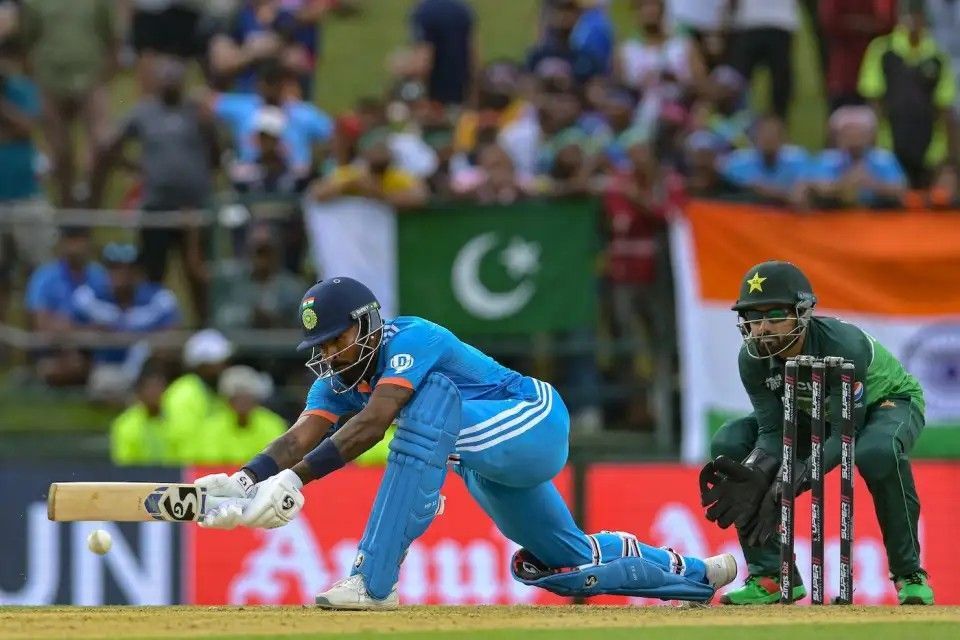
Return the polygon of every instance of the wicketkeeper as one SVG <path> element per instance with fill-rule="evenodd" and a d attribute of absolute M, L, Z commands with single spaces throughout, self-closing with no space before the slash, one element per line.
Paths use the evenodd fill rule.
<path fill-rule="evenodd" d="M 734 309 L 744 342 L 739 354 L 740 377 L 753 407 L 753 413 L 724 424 L 711 441 L 712 460 L 701 471 L 701 499 L 708 519 L 725 528 L 735 524 L 749 571 L 745 585 L 722 596 L 723 604 L 770 604 L 779 601 L 779 570 L 780 464 L 782 441 L 784 361 L 799 354 L 816 357 L 839 356 L 855 363 L 854 418 L 856 432 L 855 463 L 873 499 L 886 550 L 889 570 L 901 604 L 934 604 L 934 594 L 921 567 L 918 528 L 920 507 L 908 455 L 924 426 L 924 398 L 919 383 L 886 348 L 856 326 L 834 318 L 812 315 L 816 300 L 810 281 L 794 264 L 774 260 L 753 266 L 744 276 Z M 810 422 L 811 386 L 802 377 L 798 382 L 796 396 L 798 423 L 796 481 L 798 494 L 809 489 Z M 840 457 L 839 425 L 828 424 L 823 456 L 826 473 L 838 465 Z M 831 403 L 840 403 L 839 386 L 830 376 L 825 411 L 828 419 L 834 418 Z M 801 599 L 807 594 L 795 566 L 792 598 Z"/>

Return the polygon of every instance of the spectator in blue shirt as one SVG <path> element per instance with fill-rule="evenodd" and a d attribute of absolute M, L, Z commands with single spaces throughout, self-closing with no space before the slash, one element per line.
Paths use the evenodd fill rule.
<path fill-rule="evenodd" d="M 547 27 L 540 40 L 527 54 L 526 67 L 528 71 L 536 72 L 538 68 L 544 61 L 558 57 L 569 65 L 576 80 L 582 84 L 594 76 L 606 74 L 609 70 L 611 62 L 610 52 L 604 52 L 604 45 L 597 46 L 603 38 L 596 35 L 603 32 L 598 27 L 600 23 L 596 17 L 590 18 L 584 24 L 580 22 L 583 12 L 584 0 L 554 0 L 547 9 Z M 596 11 L 604 10 L 599 7 Z"/>
<path fill-rule="evenodd" d="M 785 144 L 784 122 L 777 116 L 772 114 L 760 119 L 755 128 L 753 147 L 734 151 L 722 162 L 721 171 L 726 180 L 762 200 L 778 204 L 798 204 L 804 181 L 810 170 L 810 159 L 806 151 L 797 146 Z"/>
<path fill-rule="evenodd" d="M 180 311 L 176 298 L 171 291 L 145 279 L 138 263 L 138 251 L 132 244 L 109 243 L 104 249 L 102 259 L 107 271 L 108 279 L 106 287 L 96 288 L 85 284 L 77 288 L 72 297 L 71 310 L 75 322 L 81 326 L 115 334 L 146 334 L 176 327 L 180 321 Z M 93 350 L 94 363 L 121 364 L 128 358 L 130 348 L 102 348 Z"/>
<path fill-rule="evenodd" d="M 578 0 L 582 11 L 570 36 L 570 43 L 574 50 L 582 51 L 592 59 L 596 60 L 601 73 L 606 75 L 611 72 L 615 38 L 613 25 L 609 15 L 607 5 L 609 0 Z"/>
<path fill-rule="evenodd" d="M 835 111 L 830 117 L 829 128 L 836 143 L 834 148 L 823 151 L 815 161 L 811 177 L 811 189 L 821 204 L 833 206 L 896 206 L 900 204 L 907 188 L 906 174 L 892 152 L 874 146 L 877 128 L 877 120 L 871 108 L 864 106 L 845 106 Z"/>
<path fill-rule="evenodd" d="M 104 290 L 107 285 L 107 273 L 101 265 L 90 260 L 91 246 L 89 230 L 85 228 L 64 228 L 61 233 L 59 245 L 59 259 L 43 265 L 34 272 L 27 285 L 25 303 L 29 316 L 29 324 L 33 330 L 46 332 L 51 340 L 50 348 L 31 354 L 36 360 L 37 374 L 47 384 L 58 386 L 81 384 L 85 381 L 89 370 L 89 362 L 86 354 L 77 349 L 53 344 L 59 339 L 68 337 L 75 326 L 73 319 L 71 302 L 74 292 L 80 287 L 86 285 L 95 290 Z"/>
<path fill-rule="evenodd" d="M 262 66 L 258 81 L 258 93 L 232 93 L 214 94 L 212 98 L 212 109 L 217 118 L 226 124 L 232 135 L 237 151 L 237 161 L 244 163 L 256 163 L 258 159 L 257 126 L 258 115 L 264 106 L 281 107 L 286 117 L 284 129 L 280 136 L 289 159 L 291 170 L 299 176 L 307 176 L 316 161 L 320 159 L 315 147 L 327 142 L 332 134 L 333 125 L 331 119 L 322 111 L 310 103 L 305 102 L 296 97 L 296 78 L 275 61 L 269 61 Z"/>
<path fill-rule="evenodd" d="M 90 260 L 91 246 L 89 228 L 63 228 L 59 245 L 59 259 L 43 265 L 34 272 L 27 285 L 25 304 L 30 316 L 30 325 L 33 330 L 54 332 L 69 331 L 72 327 L 71 299 L 75 290 L 83 285 L 88 285 L 96 290 L 102 290 L 107 284 L 107 275 L 103 266 Z"/>

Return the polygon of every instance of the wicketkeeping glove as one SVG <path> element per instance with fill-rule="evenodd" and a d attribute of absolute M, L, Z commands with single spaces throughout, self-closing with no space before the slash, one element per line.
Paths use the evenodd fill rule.
<path fill-rule="evenodd" d="M 773 536 L 779 532 L 780 512 L 783 484 L 778 473 L 777 478 L 762 498 L 755 516 L 748 522 L 738 528 L 747 546 L 762 546 Z M 794 496 L 799 495 L 810 488 L 809 461 L 796 461 L 794 472 Z"/>
<path fill-rule="evenodd" d="M 769 487 L 776 469 L 776 460 L 758 448 L 742 463 L 721 455 L 703 467 L 700 474 L 701 505 L 708 508 L 705 514 L 708 520 L 716 522 L 723 530 L 734 524 L 740 527 L 750 522 L 756 512 L 762 498 Z"/>

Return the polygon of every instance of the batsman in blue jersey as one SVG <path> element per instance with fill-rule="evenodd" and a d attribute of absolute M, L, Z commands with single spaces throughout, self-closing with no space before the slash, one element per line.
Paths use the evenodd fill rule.
<path fill-rule="evenodd" d="M 569 416 L 561 397 L 549 384 L 517 373 L 463 342 L 445 328 L 421 318 L 402 316 L 385 322 L 380 316 L 378 302 L 368 288 L 351 278 L 341 277 L 321 281 L 306 292 L 299 310 L 306 337 L 298 348 L 312 351 L 307 365 L 318 375 L 308 394 L 306 406 L 296 424 L 234 475 L 214 474 L 197 480 L 211 495 L 234 498 L 207 514 L 202 525 L 227 529 L 239 525 L 272 529 L 290 522 L 303 507 L 302 485 L 334 472 L 380 441 L 390 424 L 397 423 L 386 468 L 350 575 L 316 597 L 319 607 L 334 609 L 384 609 L 398 606 L 396 584 L 406 549 L 425 531 L 442 506 L 441 489 L 449 466 L 462 478 L 470 493 L 506 537 L 521 546 L 510 564 L 515 579 L 568 597 L 613 594 L 705 602 L 736 577 L 736 562 L 730 554 L 701 559 L 646 545 L 630 533 L 605 531 L 587 535 L 578 527 L 552 481 L 567 461 Z M 340 415 L 356 414 L 335 430 Z"/>

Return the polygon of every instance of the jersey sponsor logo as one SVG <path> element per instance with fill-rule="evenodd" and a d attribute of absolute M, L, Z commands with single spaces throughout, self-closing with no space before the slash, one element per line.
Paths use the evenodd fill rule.
<path fill-rule="evenodd" d="M 401 373 L 411 368 L 414 363 L 414 359 L 412 355 L 406 353 L 394 355 L 389 361 L 389 368 L 393 369 L 395 373 Z"/>
<path fill-rule="evenodd" d="M 862 382 L 856 381 L 853 386 L 853 397 L 855 402 L 859 402 L 863 397 L 864 389 Z"/>
<path fill-rule="evenodd" d="M 778 390 L 782 387 L 783 379 L 781 374 L 778 373 L 770 377 L 766 378 L 764 385 L 765 384 L 769 390 L 774 391 Z"/>

